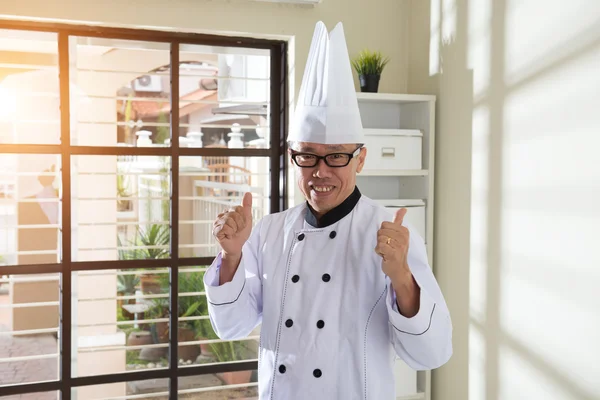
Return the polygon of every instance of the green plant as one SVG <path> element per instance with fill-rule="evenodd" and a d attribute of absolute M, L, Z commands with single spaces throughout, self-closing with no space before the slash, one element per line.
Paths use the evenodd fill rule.
<path fill-rule="evenodd" d="M 389 58 L 387 57 L 384 58 L 382 54 L 378 51 L 372 52 L 368 50 L 362 50 L 357 57 L 352 60 L 352 64 L 358 75 L 380 75 L 385 67 L 389 63 Z"/>
<path fill-rule="evenodd" d="M 130 274 L 126 275 L 117 275 L 117 292 L 126 295 L 131 295 L 135 294 L 136 288 L 139 284 L 140 280 L 139 276 Z"/>
<path fill-rule="evenodd" d="M 228 341 L 224 342 L 211 343 L 207 344 L 211 352 L 215 355 L 219 362 L 225 362 L 243 360 L 253 357 L 252 352 L 247 346 L 246 341 Z M 215 333 L 212 327 L 210 320 L 206 319 L 198 320 L 196 339 L 205 340 L 218 340 L 220 339 Z"/>
<path fill-rule="evenodd" d="M 137 287 L 140 283 L 140 278 L 135 275 L 127 274 L 129 275 L 117 275 L 117 294 L 120 296 L 129 296 L 134 295 Z M 122 309 L 125 304 L 135 304 L 135 299 L 130 298 L 126 299 L 119 298 L 117 301 L 117 319 L 120 321 L 129 320 L 133 319 L 133 315 L 127 311 Z"/>
<path fill-rule="evenodd" d="M 243 342 L 229 341 L 228 342 L 212 343 L 209 345 L 213 354 L 214 354 L 219 362 L 224 362 L 237 361 L 247 359 L 250 355 L 250 351 L 246 345 Z"/>
<path fill-rule="evenodd" d="M 119 197 L 128 197 L 132 195 L 128 190 L 128 185 L 129 181 L 125 174 L 118 174 L 117 177 L 117 193 Z"/>
<path fill-rule="evenodd" d="M 208 314 L 207 302 L 206 297 L 201 295 L 197 296 L 184 295 L 178 297 L 178 314 L 180 318 L 191 317 L 204 316 Z M 203 272 L 180 272 L 178 279 L 178 289 L 181 294 L 204 291 Z M 186 327 L 191 329 L 196 336 L 201 329 L 201 320 L 196 319 L 192 320 L 182 321 L 178 324 L 181 328 Z M 158 279 L 160 283 L 161 287 L 169 287 L 169 277 L 163 274 Z"/>
<path fill-rule="evenodd" d="M 138 226 L 135 239 L 129 243 L 136 247 L 151 247 L 149 248 L 122 249 L 123 245 L 120 236 L 117 237 L 119 260 L 149 259 L 154 259 L 167 258 L 170 253 L 168 247 L 170 243 L 170 226 L 162 224 L 151 224 L 147 229 L 143 230 Z"/>
<path fill-rule="evenodd" d="M 169 245 L 170 241 L 170 228 L 168 225 L 160 224 L 152 224 L 149 228 L 143 231 L 138 226 L 138 233 L 137 237 L 138 241 L 138 246 L 144 246 L 149 248 L 138 249 L 140 252 L 138 258 L 145 259 L 154 259 L 167 258 L 170 254 L 169 249 L 164 247 Z"/>
<path fill-rule="evenodd" d="M 142 360 L 139 359 L 139 350 L 128 350 L 130 351 L 126 351 L 126 363 L 127 365 L 138 364 L 143 365 L 147 365 L 148 361 Z"/>
<path fill-rule="evenodd" d="M 160 183 L 162 196 L 169 198 L 170 187 L 168 174 L 171 168 L 170 163 L 170 158 L 166 157 L 162 159 L 162 164 L 160 170 Z M 169 221 L 171 213 L 170 200 L 161 200 L 161 210 L 162 214 L 161 216 L 163 221 Z"/>
<path fill-rule="evenodd" d="M 165 140 L 170 137 L 170 130 L 169 126 L 159 126 L 156 130 L 156 135 L 154 139 L 154 143 L 163 144 Z M 160 111 L 157 118 L 157 123 L 168 124 L 169 120 L 166 114 L 162 111 Z M 159 103 L 159 107 L 161 108 L 163 107 L 163 103 Z"/>
<path fill-rule="evenodd" d="M 126 122 L 124 125 L 125 133 L 124 131 L 125 142 L 130 144 L 133 140 L 132 129 L 129 125 L 128 122 L 130 121 L 132 114 L 132 102 L 131 98 L 134 96 L 130 93 L 126 102 L 125 109 L 124 121 Z"/>

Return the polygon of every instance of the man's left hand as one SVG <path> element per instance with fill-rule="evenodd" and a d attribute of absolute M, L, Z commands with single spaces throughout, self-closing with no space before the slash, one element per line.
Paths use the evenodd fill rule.
<path fill-rule="evenodd" d="M 407 211 L 406 208 L 401 208 L 396 213 L 393 222 L 386 221 L 382 223 L 377 235 L 377 244 L 375 251 L 383 258 L 382 267 L 384 273 L 393 281 L 403 280 L 412 276 L 408 264 L 407 259 L 409 244 L 409 230 L 402 225 L 404 217 Z"/>
<path fill-rule="evenodd" d="M 382 265 L 383 272 L 391 279 L 392 285 L 396 294 L 396 300 L 400 314 L 408 318 L 412 317 L 418 313 L 420 289 L 416 282 L 408 265 L 408 260 L 409 242 L 410 238 L 408 229 L 402 225 L 407 210 L 404 207 L 396 212 L 393 222 L 383 222 L 377 234 L 377 244 L 375 251 L 383 258 Z"/>

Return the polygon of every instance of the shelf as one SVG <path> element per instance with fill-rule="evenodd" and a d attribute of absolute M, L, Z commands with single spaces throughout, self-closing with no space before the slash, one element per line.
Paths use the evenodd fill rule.
<path fill-rule="evenodd" d="M 364 135 L 388 136 L 403 136 L 407 137 L 411 136 L 416 137 L 423 137 L 423 132 L 418 129 L 393 129 L 371 128 L 363 128 Z"/>
<path fill-rule="evenodd" d="M 424 400 L 425 398 L 425 393 L 417 393 L 413 395 L 401 396 L 397 397 L 396 400 Z"/>
<path fill-rule="evenodd" d="M 428 170 L 362 170 L 357 176 L 428 176 Z"/>
<path fill-rule="evenodd" d="M 425 206 L 426 204 L 423 199 L 371 199 L 379 204 L 388 207 L 406 207 Z"/>
<path fill-rule="evenodd" d="M 409 104 L 414 103 L 434 101 L 436 100 L 436 96 L 432 95 L 425 95 L 403 94 L 381 93 L 366 93 L 358 92 L 357 97 L 359 102 L 391 103 L 404 104 Z"/>

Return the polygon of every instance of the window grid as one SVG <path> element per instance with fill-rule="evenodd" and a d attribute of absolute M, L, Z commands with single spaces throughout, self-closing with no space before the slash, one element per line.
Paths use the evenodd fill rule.
<path fill-rule="evenodd" d="M 283 41 L 155 31 L 15 21 L 1 21 L 0 29 L 50 32 L 58 34 L 58 64 L 60 92 L 61 145 L 24 144 L 0 144 L 0 154 L 55 154 L 61 156 L 62 238 L 61 243 L 62 263 L 0 266 L 0 275 L 30 275 L 60 273 L 59 320 L 59 380 L 27 384 L 11 384 L 0 387 L 3 396 L 42 392 L 60 391 L 63 400 L 71 398 L 72 389 L 91 385 L 169 378 L 169 399 L 177 399 L 179 377 L 257 369 L 257 359 L 225 364 L 198 365 L 182 368 L 178 366 L 177 334 L 169 334 L 170 362 L 168 368 L 160 370 L 131 371 L 93 376 L 72 377 L 71 365 L 72 341 L 72 286 L 72 272 L 167 267 L 170 275 L 170 310 L 178 310 L 178 268 L 211 264 L 213 257 L 179 257 L 179 189 L 179 156 L 246 157 L 268 157 L 270 161 L 270 212 L 282 211 L 287 207 L 286 141 L 287 107 L 287 44 Z M 76 36 L 170 43 L 170 66 L 178 66 L 180 43 L 191 44 L 268 49 L 270 54 L 270 149 L 179 148 L 179 140 L 172 140 L 170 147 L 156 148 L 72 146 L 70 137 L 69 40 L 70 36 Z M 145 260 L 71 261 L 72 232 L 71 223 L 71 157 L 76 155 L 171 156 L 170 192 L 173 200 L 170 207 L 171 227 L 170 258 Z M 171 95 L 170 134 L 179 136 L 179 68 L 172 67 L 170 75 Z M 170 312 L 169 332 L 176 332 L 179 320 L 177 312 Z"/>

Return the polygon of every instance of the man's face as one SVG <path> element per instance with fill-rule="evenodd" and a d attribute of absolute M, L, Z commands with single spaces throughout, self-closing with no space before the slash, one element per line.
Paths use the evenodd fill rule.
<path fill-rule="evenodd" d="M 296 168 L 298 179 L 298 186 L 310 205 L 320 216 L 342 203 L 354 190 L 356 181 L 356 174 L 362 170 L 366 154 L 366 148 L 362 148 L 357 152 L 357 144 L 329 145 L 301 142 L 294 144 L 290 151 L 290 159 Z M 324 159 L 319 159 L 316 166 L 300 167 L 293 161 L 294 153 L 298 162 L 308 165 L 315 161 L 312 155 L 323 156 L 329 155 L 328 162 L 333 166 L 327 165 Z M 334 166 L 345 164 L 346 156 L 339 153 L 354 154 L 347 165 L 339 167 Z"/>

